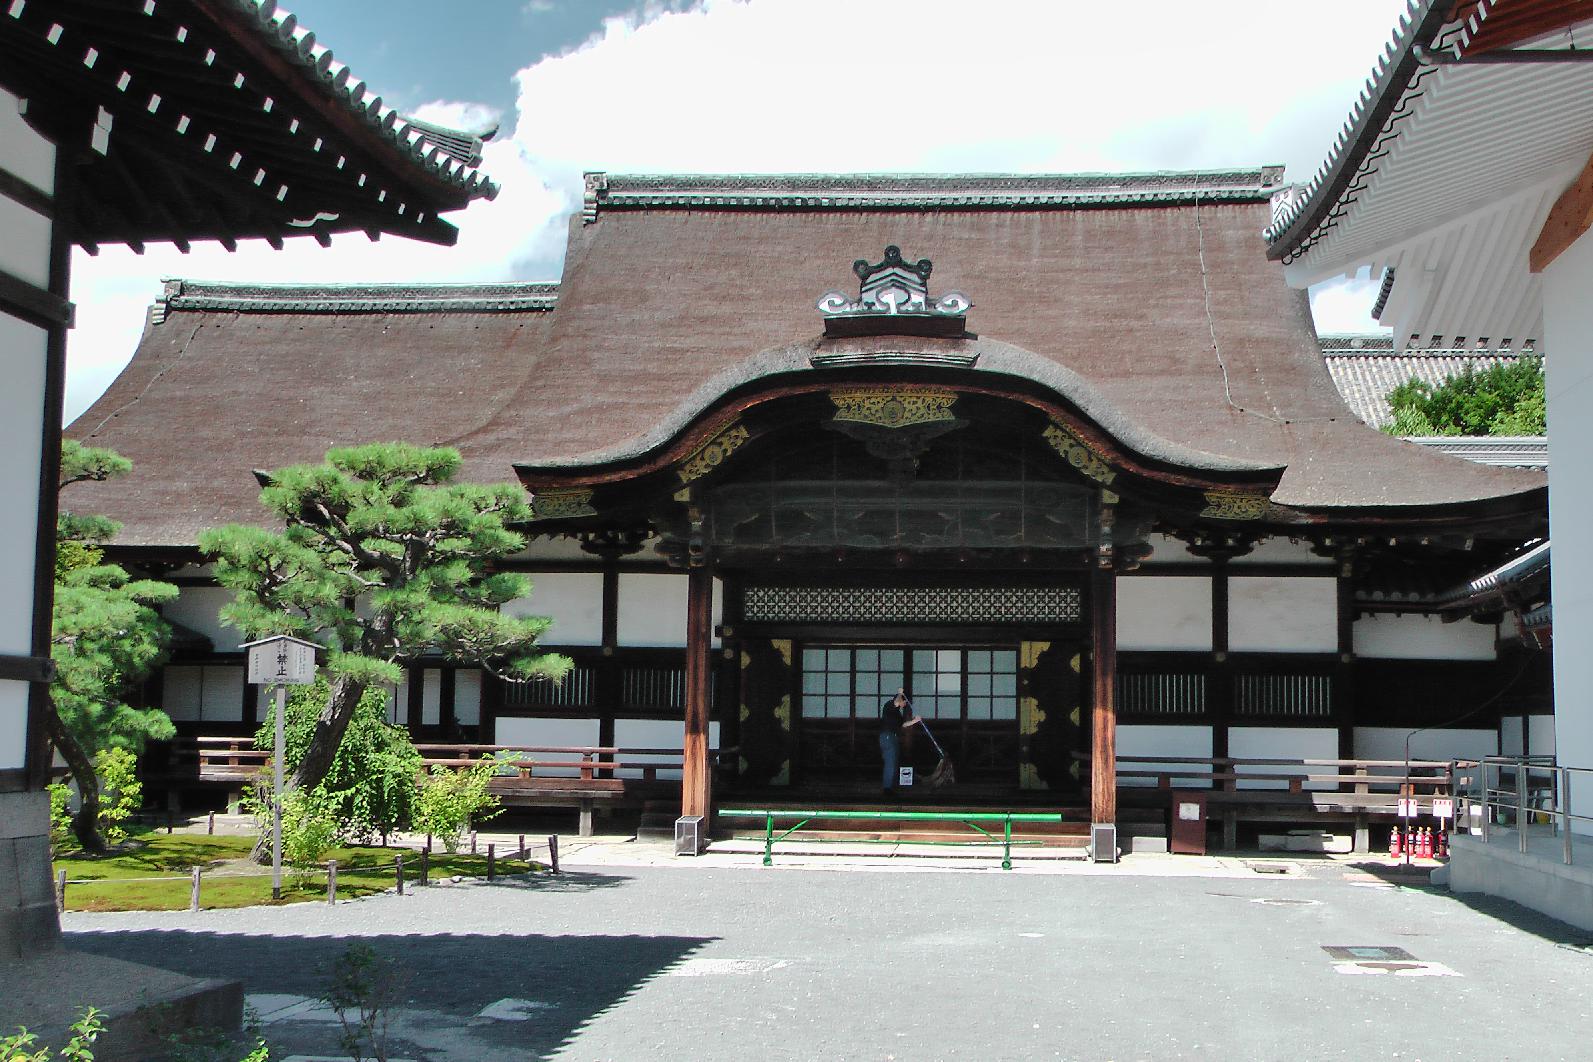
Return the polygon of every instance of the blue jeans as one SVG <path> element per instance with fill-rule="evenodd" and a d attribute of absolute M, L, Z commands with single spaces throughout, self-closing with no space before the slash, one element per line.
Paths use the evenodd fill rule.
<path fill-rule="evenodd" d="M 891 731 L 882 731 L 879 736 L 880 747 L 883 761 L 882 789 L 893 789 L 897 786 L 900 751 L 900 738 L 898 733 Z"/>

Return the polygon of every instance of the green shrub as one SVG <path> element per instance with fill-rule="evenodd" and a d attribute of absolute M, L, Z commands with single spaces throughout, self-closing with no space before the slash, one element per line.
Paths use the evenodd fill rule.
<path fill-rule="evenodd" d="M 366 843 L 405 827 L 411 819 L 416 777 L 421 771 L 421 758 L 406 729 L 385 723 L 387 700 L 385 690 L 374 688 L 365 691 L 340 743 L 330 771 L 314 790 L 325 796 L 338 827 L 338 839 L 350 843 Z M 311 685 L 298 687 L 289 695 L 285 724 L 285 771 L 292 775 L 310 742 L 316 722 L 329 695 L 329 686 L 323 677 Z M 274 747 L 274 702 L 255 738 L 257 748 L 269 750 Z"/>
<path fill-rule="evenodd" d="M 283 861 L 300 875 L 305 875 L 317 868 L 324 862 L 326 854 L 338 841 L 339 825 L 332 802 L 323 794 L 316 792 L 291 791 L 283 801 Z"/>
<path fill-rule="evenodd" d="M 99 822 L 102 834 L 108 843 L 115 844 L 125 839 L 127 834 L 122 825 L 142 804 L 142 786 L 136 775 L 137 759 L 132 752 L 124 748 L 111 748 L 98 753 L 95 758 L 95 766 L 101 789 L 101 804 L 99 814 Z"/>
<path fill-rule="evenodd" d="M 58 1055 L 53 1055 L 48 1047 L 39 1047 L 37 1037 L 22 1026 L 16 1034 L 0 1038 L 0 1062 L 50 1062 L 57 1057 L 63 1062 L 93 1062 L 92 1046 L 103 1030 L 102 1012 L 89 1006 L 71 1027 L 71 1036 Z"/>
<path fill-rule="evenodd" d="M 457 852 L 462 834 L 472 821 L 486 821 L 501 812 L 497 799 L 488 792 L 488 783 L 500 766 L 496 760 L 484 757 L 469 768 L 460 770 L 437 766 L 419 780 L 412 828 L 438 838 L 450 854 Z"/>
<path fill-rule="evenodd" d="M 1383 430 L 1399 436 L 1430 436 L 1543 435 L 1546 431 L 1545 379 L 1541 357 L 1524 356 L 1511 363 L 1498 363 L 1478 373 L 1471 365 L 1436 386 L 1413 379 L 1393 389 L 1388 395 L 1393 421 Z"/>
<path fill-rule="evenodd" d="M 48 786 L 50 805 L 50 834 L 52 846 L 57 849 L 61 848 L 71 836 L 71 815 L 70 811 L 71 789 L 66 783 L 53 783 Z"/>

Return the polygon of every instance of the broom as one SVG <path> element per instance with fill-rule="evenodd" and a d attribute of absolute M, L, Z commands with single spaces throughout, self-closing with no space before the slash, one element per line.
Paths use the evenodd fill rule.
<path fill-rule="evenodd" d="M 943 786 L 955 783 L 955 774 L 953 765 L 921 716 L 920 727 L 939 757 L 939 762 L 927 779 L 931 789 L 938 789 Z"/>

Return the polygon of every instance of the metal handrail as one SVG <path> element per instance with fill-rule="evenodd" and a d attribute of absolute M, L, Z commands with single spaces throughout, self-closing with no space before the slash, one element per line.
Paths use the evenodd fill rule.
<path fill-rule="evenodd" d="M 1055 813 L 987 812 L 971 813 L 891 812 L 863 811 L 762 809 L 721 809 L 716 813 L 720 816 L 745 817 L 764 817 L 766 826 L 763 866 L 772 866 L 772 848 L 776 841 L 785 839 L 815 818 L 820 819 L 957 822 L 970 828 L 993 843 L 995 835 L 979 826 L 977 822 L 1002 822 L 1003 869 L 1011 870 L 1012 826 L 1013 822 L 1035 822 L 1062 823 L 1063 815 Z M 799 820 L 777 837 L 773 834 L 775 818 Z M 924 842 L 949 844 L 955 842 Z"/>
<path fill-rule="evenodd" d="M 1473 807 L 1479 808 L 1481 837 L 1484 844 L 1489 843 L 1490 827 L 1499 812 L 1509 811 L 1516 829 L 1520 853 L 1527 854 L 1529 850 L 1529 816 L 1533 814 L 1552 815 L 1555 828 L 1562 836 L 1562 859 L 1565 865 L 1572 865 L 1574 854 L 1574 822 L 1593 822 L 1593 815 L 1572 812 L 1571 785 L 1574 774 L 1593 776 L 1593 769 L 1557 765 L 1551 756 L 1488 756 L 1475 763 L 1476 777 L 1457 775 L 1456 796 L 1464 801 L 1469 822 Z"/>

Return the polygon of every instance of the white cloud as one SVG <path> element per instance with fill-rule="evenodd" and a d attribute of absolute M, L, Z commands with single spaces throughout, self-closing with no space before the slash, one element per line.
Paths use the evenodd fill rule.
<path fill-rule="evenodd" d="M 520 71 L 518 114 L 485 154 L 484 167 L 504 188 L 496 202 L 478 202 L 452 218 L 462 231 L 458 247 L 443 250 L 389 237 L 374 245 L 361 236 L 339 237 L 329 251 L 299 240 L 277 253 L 261 245 L 230 255 L 207 243 L 186 257 L 162 246 L 139 258 L 116 248 L 78 259 L 73 291 L 82 308 L 71 348 L 68 416 L 86 406 L 131 356 L 144 310 L 164 275 L 267 281 L 550 279 L 557 276 L 567 213 L 579 207 L 581 170 L 708 172 L 851 171 L 1066 171 L 1240 166 L 1283 161 L 1300 181 L 1318 164 L 1405 3 L 1401 0 L 1338 0 L 1329 19 L 1318 8 L 1266 0 L 1234 0 L 1218 5 L 1152 0 L 1130 7 L 1035 0 L 921 0 L 913 5 L 864 4 L 851 0 L 708 0 L 687 10 L 650 6 L 639 16 L 611 19 L 583 46 Z M 1363 316 L 1373 297 L 1364 284 L 1336 286 L 1315 301 L 1348 321 L 1358 298 Z M 441 121 L 475 122 L 483 109 L 442 101 L 421 110 Z"/>

